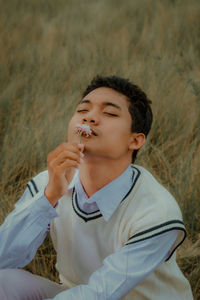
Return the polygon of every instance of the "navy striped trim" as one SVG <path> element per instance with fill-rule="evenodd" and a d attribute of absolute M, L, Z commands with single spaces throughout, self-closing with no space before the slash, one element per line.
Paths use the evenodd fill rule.
<path fill-rule="evenodd" d="M 30 180 L 30 181 L 32 184 L 36 193 L 38 193 L 39 192 L 37 187 L 33 179 Z"/>
<path fill-rule="evenodd" d="M 185 229 L 180 229 L 179 227 L 179 230 L 182 230 L 184 233 L 184 235 L 182 239 L 173 250 L 170 255 L 165 261 L 168 261 L 176 250 L 184 241 L 187 235 L 187 233 Z"/>
<path fill-rule="evenodd" d="M 102 217 L 102 215 L 99 210 L 96 211 L 91 213 L 87 213 L 82 210 L 81 209 L 78 204 L 77 195 L 75 192 L 75 190 L 73 187 L 72 196 L 72 205 L 74 210 L 76 214 L 80 217 L 86 222 L 97 218 Z"/>
<path fill-rule="evenodd" d="M 133 189 L 138 179 L 141 174 L 140 170 L 134 166 L 132 168 L 134 169 L 133 176 L 132 175 L 133 184 L 129 191 L 128 192 L 122 200 L 121 202 L 125 200 L 131 192 Z M 136 174 L 135 176 L 135 172 L 136 170 Z"/>
<path fill-rule="evenodd" d="M 34 197 L 39 191 L 35 182 L 32 178 L 27 184 L 27 186 L 30 192 L 32 197 Z"/>
<path fill-rule="evenodd" d="M 78 216 L 82 218 L 85 222 L 96 219 L 103 216 L 102 215 L 100 211 L 101 210 L 94 211 L 96 212 L 88 213 L 87 213 L 82 210 L 81 209 L 78 204 L 77 193 L 75 192 L 75 188 L 73 188 L 72 195 L 72 205 L 75 212 Z M 133 176 L 133 183 L 130 189 L 121 201 L 121 203 L 126 199 L 133 189 L 141 173 L 139 169 L 134 166 L 131 167 L 134 169 Z"/>
<path fill-rule="evenodd" d="M 167 222 L 166 222 L 150 228 L 150 229 L 140 232 L 136 234 L 129 238 L 128 242 L 125 245 L 133 244 L 159 235 L 172 230 L 179 230 L 183 231 L 183 237 L 182 239 L 173 250 L 169 257 L 166 260 L 166 261 L 170 259 L 176 249 L 182 244 L 186 237 L 186 231 L 183 222 L 179 220 L 172 220 Z"/>
<path fill-rule="evenodd" d="M 32 196 L 33 197 L 34 197 L 33 193 L 29 184 L 27 184 L 27 186 Z"/>

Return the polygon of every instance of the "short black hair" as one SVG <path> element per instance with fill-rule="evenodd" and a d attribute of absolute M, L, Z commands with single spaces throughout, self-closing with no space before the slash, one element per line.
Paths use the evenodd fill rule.
<path fill-rule="evenodd" d="M 96 75 L 98 76 L 94 77 L 83 93 L 82 96 L 84 97 L 92 91 L 98 88 L 103 87 L 107 87 L 112 89 L 126 96 L 129 103 L 129 111 L 132 119 L 131 132 L 142 133 L 147 137 L 148 134 L 151 128 L 153 117 L 151 106 L 150 106 L 152 102 L 142 90 L 136 85 L 130 82 L 129 79 L 122 78 L 114 75 L 110 76 L 102 76 Z M 134 162 L 136 158 L 138 150 L 134 150 L 132 157 L 132 162 Z"/>

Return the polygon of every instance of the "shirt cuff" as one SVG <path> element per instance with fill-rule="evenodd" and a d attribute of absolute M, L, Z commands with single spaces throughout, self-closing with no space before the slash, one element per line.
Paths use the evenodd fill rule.
<path fill-rule="evenodd" d="M 34 200 L 31 205 L 30 209 L 32 214 L 37 216 L 38 221 L 40 225 L 45 226 L 43 225 L 48 225 L 52 220 L 53 218 L 58 217 L 58 212 L 57 214 L 56 210 L 50 203 L 44 194 L 44 191 L 41 191 L 37 193 L 37 195 L 32 199 Z"/>

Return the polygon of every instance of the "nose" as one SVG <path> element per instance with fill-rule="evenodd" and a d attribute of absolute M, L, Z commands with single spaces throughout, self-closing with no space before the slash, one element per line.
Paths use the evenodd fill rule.
<path fill-rule="evenodd" d="M 85 124 L 85 123 L 87 124 L 98 125 L 99 123 L 99 121 L 98 116 L 97 116 L 93 113 L 92 115 L 91 111 L 87 116 L 85 115 L 82 120 L 82 123 Z"/>

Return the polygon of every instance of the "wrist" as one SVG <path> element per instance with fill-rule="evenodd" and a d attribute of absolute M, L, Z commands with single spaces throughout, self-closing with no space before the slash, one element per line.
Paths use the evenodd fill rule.
<path fill-rule="evenodd" d="M 54 208 L 55 206 L 58 202 L 58 201 L 61 196 L 57 195 L 47 187 L 46 187 L 44 191 L 44 194 L 47 199 Z"/>

